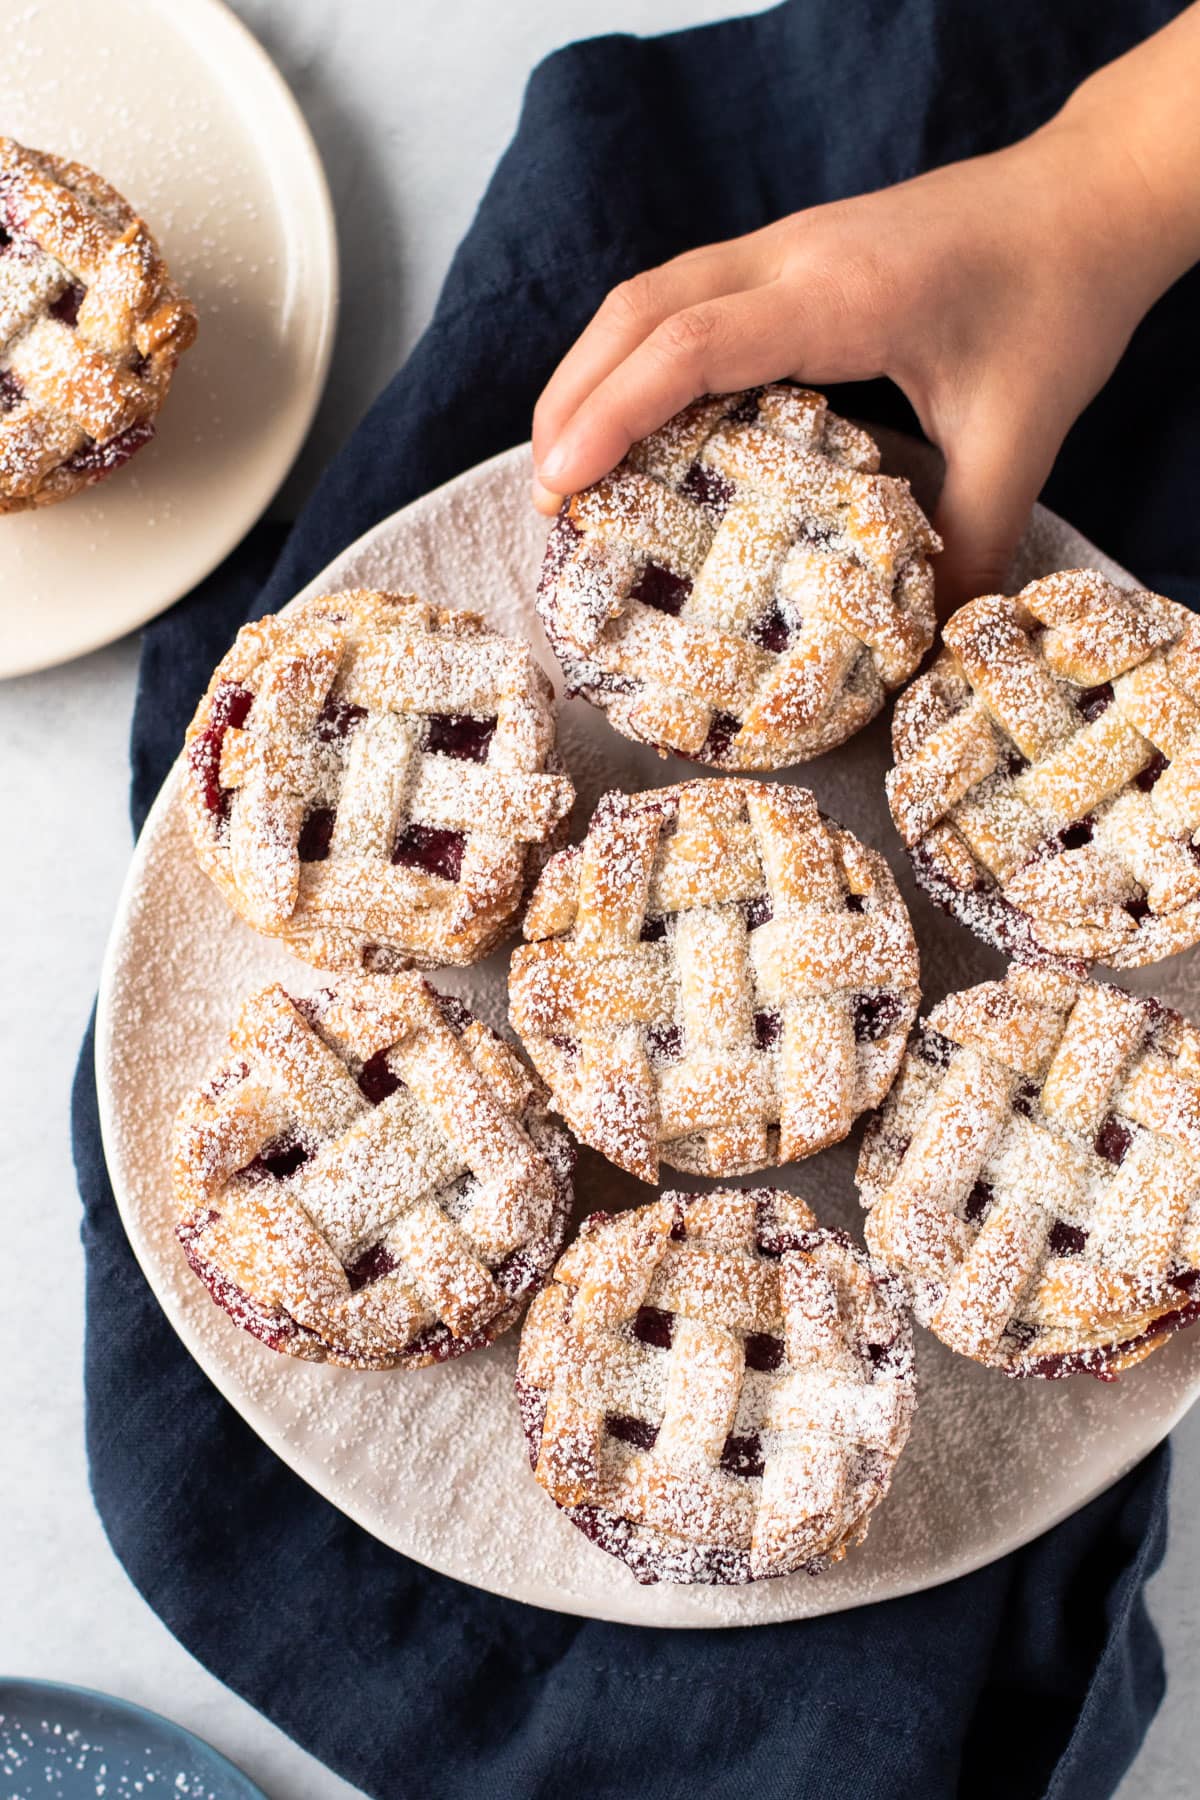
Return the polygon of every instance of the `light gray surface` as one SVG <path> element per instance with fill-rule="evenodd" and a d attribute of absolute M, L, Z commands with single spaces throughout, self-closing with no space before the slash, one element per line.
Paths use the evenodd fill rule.
<path fill-rule="evenodd" d="M 137 651 L 128 641 L 57 671 L 0 687 L 0 830 L 3 834 L 0 937 L 7 1025 L 0 1046 L 0 1174 L 6 1214 L 5 1306 L 0 1309 L 0 1442 L 0 1517 L 8 1564 L 0 1620 L 0 1669 L 107 1688 L 164 1712 L 211 1739 L 279 1800 L 343 1800 L 354 1793 L 200 1669 L 140 1600 L 107 1547 L 88 1497 L 83 1442 L 81 1367 L 83 1269 L 66 1121 L 70 1075 L 113 905 L 128 858 L 125 746 Z M 418 333 L 493 162 L 515 123 L 523 79 L 533 62 L 556 44 L 605 29 L 670 28 L 726 12 L 716 0 L 573 0 L 521 0 L 485 12 L 474 0 L 444 0 L 435 9 L 367 0 L 338 8 L 329 0 L 239 0 L 236 9 L 265 43 L 293 84 L 325 155 L 341 223 L 345 306 L 330 391 L 292 494 L 326 459 Z M 1151 1599 L 1167 1648 L 1172 1690 L 1121 1800 L 1183 1800 L 1196 1794 L 1192 1715 L 1200 1669 L 1200 1417 L 1199 1413 L 1177 1432 L 1172 1545 Z M 0 23 L 17 30 L 26 0 L 2 0 Z"/>

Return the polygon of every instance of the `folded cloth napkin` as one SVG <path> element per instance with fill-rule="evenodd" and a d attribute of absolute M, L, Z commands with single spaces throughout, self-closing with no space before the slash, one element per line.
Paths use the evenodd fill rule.
<path fill-rule="evenodd" d="M 86 1241 L 88 1446 L 94 1497 L 116 1552 L 148 1602 L 197 1658 L 323 1760 L 373 1796 L 587 1796 L 769 1796 L 1096 1800 L 1114 1790 L 1162 1696 L 1161 1656 L 1142 1598 L 1164 1547 L 1168 1459 L 1165 1447 L 1089 1506 L 1020 1552 L 930 1592 L 812 1621 L 724 1631 L 662 1632 L 584 1621 L 493 1598 L 412 1564 L 367 1536 L 285 1469 L 226 1405 L 177 1342 L 132 1259 L 102 1163 L 89 1035 L 76 1082 L 73 1125 Z M 533 73 L 517 134 L 453 263 L 432 326 L 327 474 L 284 546 L 263 527 L 203 587 L 146 630 L 132 745 L 134 824 L 140 826 L 213 664 L 244 618 L 278 606 L 354 536 L 427 489 L 527 434 L 531 405 L 551 367 L 614 281 L 692 245 L 747 230 L 798 207 L 898 180 L 930 164 L 997 147 L 1044 121 L 1084 74 L 1163 22 L 1177 8 L 1140 0 L 1119 9 L 1037 0 L 796 0 L 756 17 L 649 41 L 614 36 L 561 51 Z M 1047 498 L 1151 585 L 1200 601 L 1200 544 L 1192 525 L 1200 452 L 1193 324 L 1200 288 L 1193 275 L 1154 309 L 1105 392 L 1070 435 Z M 876 385 L 836 395 L 839 409 L 911 426 L 891 391 Z"/>

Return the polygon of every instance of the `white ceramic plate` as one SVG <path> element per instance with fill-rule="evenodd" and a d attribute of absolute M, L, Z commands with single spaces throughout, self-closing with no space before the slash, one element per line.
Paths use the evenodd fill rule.
<path fill-rule="evenodd" d="M 200 581 L 244 534 L 269 502 L 305 438 L 328 370 L 337 302 L 337 251 L 331 207 L 316 147 L 284 81 L 251 35 L 218 0 L 46 0 L 25 6 L 8 0 L 0 65 L 0 129 L 35 148 L 55 151 L 93 165 L 122 191 L 157 234 L 172 271 L 199 309 L 197 344 L 182 358 L 152 444 L 109 480 L 55 507 L 0 518 L 0 677 L 45 667 L 105 644 L 143 623 Z"/>
<path fill-rule="evenodd" d="M 97 1066 L 105 1145 L 118 1203 L 135 1251 L 172 1324 L 215 1384 L 270 1446 L 315 1488 L 378 1538 L 413 1558 L 477 1586 L 539 1605 L 605 1619 L 673 1626 L 733 1625 L 811 1615 L 924 1588 L 985 1563 L 1043 1531 L 1115 1480 L 1163 1437 L 1200 1389 L 1200 1330 L 1181 1335 L 1114 1386 L 1079 1377 L 1061 1383 L 1016 1382 L 955 1356 L 919 1332 L 920 1403 L 910 1443 L 865 1545 L 820 1579 L 800 1575 L 737 1589 L 640 1588 L 626 1568 L 591 1545 L 545 1498 L 528 1469 L 512 1384 L 517 1336 L 460 1362 L 414 1373 L 361 1374 L 287 1359 L 240 1332 L 188 1272 L 174 1239 L 166 1144 L 176 1103 L 215 1058 L 240 994 L 274 976 L 310 988 L 322 979 L 237 921 L 192 861 L 180 804 L 178 764 L 155 805 L 136 852 L 108 950 L 100 991 Z M 393 516 L 343 553 L 309 592 L 353 584 L 409 589 L 441 604 L 467 604 L 535 642 L 548 670 L 553 666 L 531 604 L 546 530 L 528 506 L 529 452 L 521 447 L 490 461 Z M 916 895 L 883 800 L 888 730 L 882 721 L 843 750 L 795 772 L 830 812 L 889 855 L 914 913 L 927 1000 L 998 971 L 1001 961 Z M 562 748 L 580 793 L 579 820 L 606 787 L 651 787 L 697 771 L 627 743 L 581 700 L 562 710 Z M 760 1180 L 781 1181 L 810 1198 L 824 1220 L 861 1231 L 852 1179 L 859 1132 L 848 1144 Z M 1054 515 L 1038 512 L 1022 550 L 1018 578 L 1074 563 L 1114 568 Z M 645 1201 L 650 1191 L 585 1150 L 577 1174 L 579 1212 Z M 507 950 L 477 968 L 436 977 L 495 1025 L 504 1021 Z M 1180 957 L 1132 983 L 1187 1006 L 1197 962 Z"/>

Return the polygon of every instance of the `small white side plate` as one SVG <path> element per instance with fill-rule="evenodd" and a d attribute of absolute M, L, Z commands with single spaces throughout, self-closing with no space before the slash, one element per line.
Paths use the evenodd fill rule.
<path fill-rule="evenodd" d="M 304 440 L 327 374 L 337 305 L 337 249 L 330 202 L 318 153 L 287 86 L 258 44 L 219 0 L 43 0 L 9 10 L 0 65 L 0 129 L 26 144 L 82 160 L 106 176 L 147 220 L 180 284 L 198 306 L 198 341 L 182 359 L 151 444 L 108 480 L 57 506 L 0 518 L 0 677 L 47 667 L 112 641 L 155 615 L 200 581 L 240 539 L 269 502 Z"/>
<path fill-rule="evenodd" d="M 624 1566 L 595 1548 L 555 1509 L 530 1475 L 512 1386 L 517 1333 L 462 1361 L 414 1373 L 363 1374 L 294 1361 L 269 1350 L 236 1328 L 191 1275 L 174 1239 L 168 1152 L 170 1122 L 180 1098 L 216 1058 L 240 994 L 272 977 L 311 988 L 321 979 L 239 922 L 195 866 L 180 805 L 178 764 L 157 800 L 134 857 L 105 960 L 99 1003 L 97 1070 L 105 1145 L 115 1193 L 134 1249 L 173 1326 L 217 1387 L 280 1456 L 329 1500 L 383 1541 L 416 1560 L 495 1593 L 584 1616 L 660 1626 L 738 1625 L 824 1613 L 930 1586 L 994 1559 L 1053 1525 L 1119 1477 L 1162 1438 L 1200 1390 L 1200 1328 L 1183 1334 L 1110 1387 L 1083 1376 L 1059 1383 L 1017 1382 L 962 1359 L 918 1331 L 919 1405 L 911 1440 L 865 1544 L 821 1578 L 799 1575 L 737 1589 L 640 1587 Z M 344 552 L 308 591 L 359 585 L 414 591 L 436 603 L 474 607 L 502 629 L 531 638 L 548 670 L 555 669 L 532 606 L 546 529 L 528 506 L 529 450 L 520 446 L 398 512 Z M 885 806 L 888 728 L 884 720 L 840 751 L 792 772 L 832 815 L 884 850 L 903 884 L 921 947 L 926 1001 L 998 972 L 1002 962 L 916 894 Z M 651 788 L 699 771 L 629 744 L 582 700 L 562 707 L 560 745 L 579 792 L 578 826 L 606 787 Z M 760 1178 L 806 1195 L 824 1220 L 862 1235 L 852 1178 L 859 1132 L 846 1145 Z M 1021 551 L 1019 579 L 1062 566 L 1115 567 L 1054 515 L 1038 510 Z M 646 1201 L 652 1191 L 584 1150 L 577 1173 L 577 1213 Z M 504 1019 L 508 947 L 476 968 L 434 977 L 495 1025 Z M 1129 981 L 1189 1010 L 1195 952 Z M 917 468 L 911 450 L 891 445 L 892 466 Z M 698 1185 L 664 1170 L 665 1186 Z"/>

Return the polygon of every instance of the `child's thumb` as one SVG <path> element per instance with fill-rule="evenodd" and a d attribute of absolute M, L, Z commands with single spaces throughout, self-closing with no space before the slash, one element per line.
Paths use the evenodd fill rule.
<path fill-rule="evenodd" d="M 978 595 L 1004 591 L 1006 575 L 1034 503 L 1052 464 L 1055 447 L 1025 439 L 988 437 L 979 432 L 945 445 L 946 473 L 934 521 L 946 547 L 935 563 L 939 615 L 945 617 L 948 612 Z"/>

